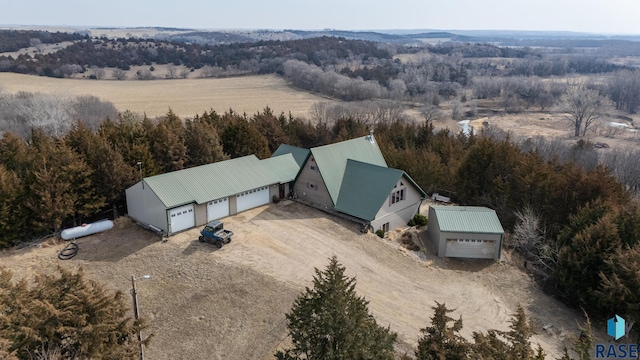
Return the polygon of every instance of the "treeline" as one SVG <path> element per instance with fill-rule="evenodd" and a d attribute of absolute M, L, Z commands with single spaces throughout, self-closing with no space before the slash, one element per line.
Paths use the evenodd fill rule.
<path fill-rule="evenodd" d="M 149 176 L 250 154 L 266 159 L 282 143 L 310 147 L 330 143 L 333 138 L 332 128 L 326 125 L 314 126 L 302 120 L 274 115 L 268 109 L 249 118 L 231 111 L 222 115 L 212 112 L 183 121 L 170 111 L 165 117 L 155 120 L 140 118 L 128 112 L 120 115 L 116 120 L 106 120 L 94 131 L 82 121 L 75 122 L 66 133 L 54 135 L 43 128 L 34 128 L 26 139 L 6 131 L 0 141 L 0 195 L 3 201 L 0 210 L 0 247 L 12 246 L 35 237 L 58 232 L 63 228 L 98 217 L 111 216 L 114 212 L 124 213 L 124 190 L 140 180 L 140 175 Z"/>
<path fill-rule="evenodd" d="M 219 67 L 223 69 L 230 67 L 236 68 L 245 67 L 249 73 L 274 73 L 282 70 L 280 65 L 288 59 L 296 59 L 320 66 L 338 61 L 368 58 L 390 58 L 390 54 L 371 42 L 330 37 L 286 41 L 264 41 L 248 43 L 235 43 L 214 46 L 162 41 L 150 39 L 86 39 L 52 53 L 22 54 L 15 58 L 0 55 L 0 71 L 4 71 L 58 77 L 72 76 L 73 71 L 82 72 L 93 66 L 101 68 L 109 67 L 127 70 L 132 66 L 163 64 L 183 65 L 188 68 L 197 69 L 207 66 Z"/>
<path fill-rule="evenodd" d="M 14 52 L 24 48 L 27 48 L 36 44 L 51 44 L 66 41 L 74 41 L 83 39 L 85 37 L 79 34 L 73 34 L 62 32 L 54 32 L 30 30 L 0 30 L 0 53 L 5 52 Z"/>

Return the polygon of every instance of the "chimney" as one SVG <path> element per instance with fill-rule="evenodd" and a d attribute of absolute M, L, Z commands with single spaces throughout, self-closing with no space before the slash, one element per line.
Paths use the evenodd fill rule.
<path fill-rule="evenodd" d="M 366 137 L 369 142 L 373 144 L 374 143 L 375 143 L 374 135 L 374 131 L 372 128 L 369 132 L 369 135 Z"/>

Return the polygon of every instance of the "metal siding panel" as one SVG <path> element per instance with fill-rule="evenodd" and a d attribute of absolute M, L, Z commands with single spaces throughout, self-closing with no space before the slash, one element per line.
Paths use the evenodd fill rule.
<path fill-rule="evenodd" d="M 131 218 L 145 225 L 152 225 L 168 233 L 168 225 L 165 206 L 148 185 L 142 186 L 142 182 L 140 182 L 125 190 L 127 201 L 128 213 Z"/>

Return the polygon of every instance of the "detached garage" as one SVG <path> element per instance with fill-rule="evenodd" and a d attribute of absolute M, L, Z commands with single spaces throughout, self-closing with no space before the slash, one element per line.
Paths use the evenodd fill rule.
<path fill-rule="evenodd" d="M 458 206 L 430 206 L 428 216 L 428 237 L 436 250 L 439 257 L 479 258 L 496 260 L 500 258 L 502 244 L 504 236 L 504 231 L 494 210 L 484 207 Z"/>

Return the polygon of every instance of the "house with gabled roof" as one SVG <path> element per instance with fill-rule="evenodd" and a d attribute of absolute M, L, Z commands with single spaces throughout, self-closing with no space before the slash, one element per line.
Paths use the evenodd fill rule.
<path fill-rule="evenodd" d="M 406 224 L 415 214 L 426 195 L 405 171 L 388 168 L 372 133 L 367 136 L 328 145 L 308 149 L 282 144 L 270 158 L 262 160 L 252 155 L 144 178 L 125 191 L 129 216 L 142 225 L 170 235 L 185 230 L 268 203 L 275 198 L 291 197 L 306 204 L 362 223 L 373 229 L 387 231 Z"/>
<path fill-rule="evenodd" d="M 294 198 L 314 207 L 327 211 L 345 215 L 368 226 L 375 231 L 380 230 L 387 231 L 407 224 L 412 217 L 418 212 L 420 205 L 426 194 L 405 171 L 388 168 L 372 132 L 370 135 L 354 139 L 310 149 L 306 159 L 294 184 Z"/>

